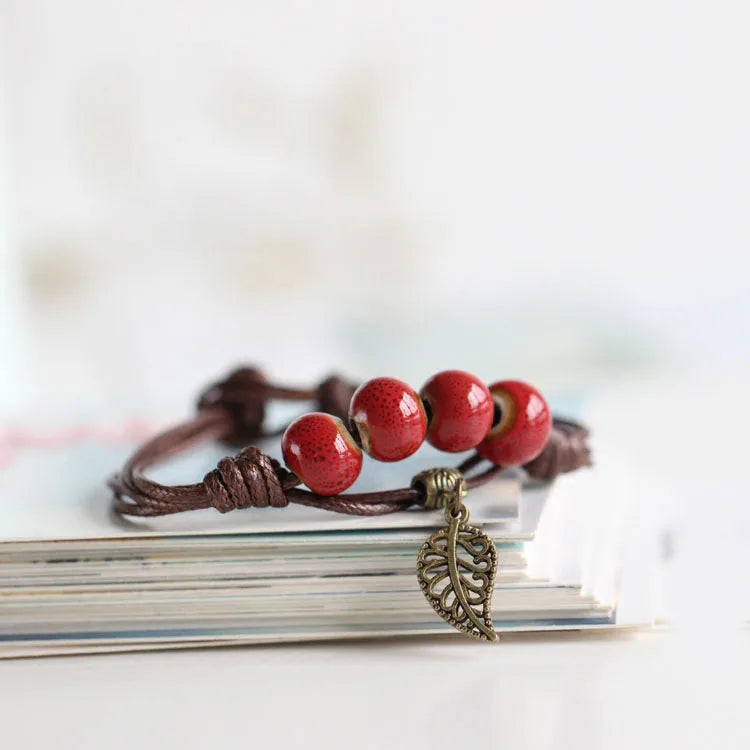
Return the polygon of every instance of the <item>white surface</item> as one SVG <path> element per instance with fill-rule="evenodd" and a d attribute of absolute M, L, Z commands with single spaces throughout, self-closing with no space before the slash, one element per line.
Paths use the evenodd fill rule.
<path fill-rule="evenodd" d="M 450 642 L 408 640 L 236 649 L 208 652 L 94 656 L 7 662 L 0 666 L 3 747 L 131 750 L 135 748 L 318 748 L 566 748 L 606 750 L 657 748 L 747 748 L 750 744 L 750 723 L 746 709 L 750 646 L 747 630 L 720 633 L 604 635 L 511 638 L 495 646 L 457 640 Z"/>

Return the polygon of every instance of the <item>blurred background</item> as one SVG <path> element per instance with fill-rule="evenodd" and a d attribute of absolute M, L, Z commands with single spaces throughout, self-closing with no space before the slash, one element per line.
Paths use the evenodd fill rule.
<path fill-rule="evenodd" d="M 689 591 L 706 569 L 685 551 L 701 548 L 708 516 L 723 565 L 748 562 L 742 540 L 749 521 L 743 480 L 750 363 L 749 75 L 750 5 L 736 2 L 407 2 L 128 2 L 1 0 L 0 79 L 0 407 L 5 415 L 98 403 L 170 403 L 183 412 L 199 387 L 239 361 L 258 362 L 280 380 L 306 382 L 336 368 L 355 378 L 391 373 L 418 385 L 439 368 L 462 367 L 487 378 L 520 376 L 594 424 L 599 470 L 631 474 L 636 512 L 660 518 L 665 559 L 682 550 L 681 572 L 673 589 Z M 710 605 L 736 622 L 736 577 Z"/>

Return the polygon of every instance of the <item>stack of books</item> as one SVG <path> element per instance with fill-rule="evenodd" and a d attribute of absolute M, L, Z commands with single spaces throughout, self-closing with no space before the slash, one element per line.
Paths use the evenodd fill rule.
<path fill-rule="evenodd" d="M 433 530 L 445 524 L 442 512 L 420 510 L 368 518 L 345 516 L 302 507 L 251 509 L 222 516 L 211 510 L 146 521 L 128 521 L 110 516 L 102 477 L 122 460 L 123 448 L 75 440 L 64 445 L 20 450 L 2 474 L 7 493 L 0 508 L 0 657 L 402 635 L 462 636 L 437 616 L 423 596 L 416 577 L 416 560 L 420 547 Z M 555 487 L 525 485 L 521 475 L 503 478 L 469 494 L 466 501 L 473 525 L 481 526 L 495 541 L 500 562 L 493 601 L 493 621 L 498 632 L 611 627 L 617 625 L 616 586 L 608 601 L 583 588 L 582 581 L 556 580 L 529 566 L 539 523 L 556 503 Z M 412 472 L 446 458 L 437 452 L 413 462 L 400 479 L 401 486 Z M 369 479 L 380 486 L 398 486 L 399 478 L 383 479 L 383 468 Z M 183 475 L 198 460 L 194 457 L 172 470 Z M 561 541 L 549 528 L 544 540 L 548 547 Z M 44 481 L 54 464 L 58 466 L 57 483 Z"/>

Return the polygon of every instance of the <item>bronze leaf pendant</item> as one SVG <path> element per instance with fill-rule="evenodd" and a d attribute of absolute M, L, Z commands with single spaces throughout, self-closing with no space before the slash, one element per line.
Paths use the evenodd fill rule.
<path fill-rule="evenodd" d="M 461 632 L 473 637 L 491 642 L 497 641 L 499 637 L 493 627 L 491 607 L 492 595 L 497 568 L 497 551 L 491 538 L 480 529 L 468 524 L 469 512 L 461 501 L 464 490 L 463 477 L 459 476 L 456 486 L 447 503 L 445 516 L 448 526 L 437 531 L 428 538 L 422 547 L 417 560 L 417 574 L 420 586 L 426 598 L 437 614 Z"/>

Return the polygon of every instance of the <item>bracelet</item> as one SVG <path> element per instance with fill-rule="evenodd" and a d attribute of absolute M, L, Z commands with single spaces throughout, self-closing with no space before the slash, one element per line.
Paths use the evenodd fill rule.
<path fill-rule="evenodd" d="M 143 471 L 163 460 L 210 440 L 220 440 L 231 445 L 247 445 L 260 438 L 278 437 L 285 429 L 265 433 L 263 426 L 267 400 L 314 402 L 321 413 L 346 420 L 357 387 L 337 376 L 330 376 L 313 389 L 293 388 L 269 383 L 258 369 L 245 366 L 204 391 L 198 401 L 198 415 L 156 436 L 139 448 L 109 483 L 114 495 L 113 510 L 123 515 L 152 517 L 212 507 L 223 513 L 240 508 L 261 507 L 282 507 L 294 503 L 355 515 L 376 515 L 404 510 L 411 505 L 425 505 L 425 492 L 421 485 L 387 491 L 328 496 L 299 488 L 301 478 L 252 445 L 234 456 L 225 458 L 196 485 L 167 486 L 148 479 Z M 549 482 L 559 474 L 590 465 L 588 430 L 576 422 L 555 417 L 545 446 L 538 456 L 524 463 L 523 468 L 532 478 Z M 500 467 L 493 465 L 466 481 L 469 489 L 482 485 L 501 471 Z M 476 452 L 456 468 L 463 474 L 471 471 L 485 459 Z M 367 383 L 358 390 L 361 397 L 370 391 Z M 373 430 L 375 445 L 380 446 L 380 432 Z M 492 403 L 492 415 L 495 422 L 499 408 Z M 446 399 L 440 391 L 441 403 Z"/>
<path fill-rule="evenodd" d="M 401 511 L 416 505 L 429 509 L 445 508 L 446 528 L 440 529 L 425 542 L 416 564 L 421 589 L 437 613 L 460 631 L 484 640 L 497 640 L 489 611 L 498 555 L 491 539 L 479 529 L 468 525 L 469 513 L 462 501 L 468 490 L 485 484 L 506 468 L 520 466 L 534 479 L 550 481 L 560 474 L 591 465 L 587 429 L 574 421 L 551 416 L 547 403 L 535 388 L 519 381 L 503 380 L 487 386 L 471 374 L 457 370 L 444 371 L 430 378 L 418 394 L 408 384 L 393 378 L 374 378 L 357 387 L 334 375 L 310 389 L 273 385 L 257 368 L 243 367 L 206 389 L 198 400 L 198 415 L 159 434 L 140 447 L 108 482 L 113 494 L 113 510 L 120 515 L 153 517 L 210 507 L 223 513 L 240 508 L 283 507 L 295 503 L 352 515 L 377 515 Z M 378 461 L 397 461 L 414 453 L 425 441 L 445 452 L 475 451 L 455 468 L 436 468 L 418 473 L 408 487 L 374 492 L 341 494 L 356 480 L 362 465 L 363 451 Z M 222 458 L 199 484 L 165 486 L 146 477 L 146 468 L 211 439 L 235 445 L 250 445 L 234 456 Z M 282 430 L 268 432 L 262 428 L 268 400 L 315 402 L 318 411 L 302 415 Z M 288 469 L 250 443 L 258 439 L 282 435 L 282 452 Z M 474 472 L 484 462 L 490 465 Z"/>

